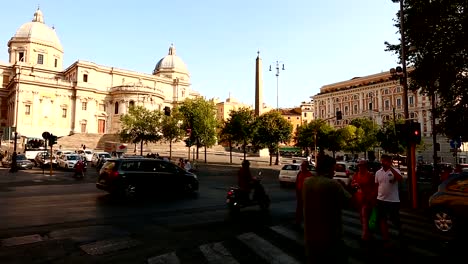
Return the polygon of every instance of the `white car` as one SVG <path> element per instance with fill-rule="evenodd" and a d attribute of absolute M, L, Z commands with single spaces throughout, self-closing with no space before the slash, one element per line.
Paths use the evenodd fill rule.
<path fill-rule="evenodd" d="M 355 172 L 355 167 L 354 163 L 350 163 L 338 161 L 335 166 L 335 173 L 333 179 L 341 181 L 346 185 L 350 184 L 352 178 Z"/>
<path fill-rule="evenodd" d="M 289 184 L 295 184 L 296 182 L 297 175 L 300 170 L 301 163 L 290 163 L 292 164 L 288 164 L 284 165 L 280 171 L 279 176 L 279 180 L 281 187 L 285 186 Z M 309 165 L 309 171 L 311 171 L 315 172 L 315 168 L 313 165 Z"/>
<path fill-rule="evenodd" d="M 100 158 L 103 157 L 105 161 L 106 160 L 112 158 L 110 154 L 107 152 L 94 152 L 92 157 L 91 160 L 91 166 L 94 167 L 96 166 Z"/>
<path fill-rule="evenodd" d="M 77 154 L 64 154 L 66 155 L 62 155 L 62 158 L 57 162 L 59 162 L 58 164 L 61 168 L 68 169 L 73 169 L 78 161 L 82 159 L 81 155 Z"/>
<path fill-rule="evenodd" d="M 94 151 L 90 149 L 87 149 L 83 150 L 78 150 L 78 154 L 79 154 L 85 157 L 87 162 L 91 162 L 94 152 Z"/>

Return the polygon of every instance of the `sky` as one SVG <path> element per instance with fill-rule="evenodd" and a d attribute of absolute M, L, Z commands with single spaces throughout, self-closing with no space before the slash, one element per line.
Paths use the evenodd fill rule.
<path fill-rule="evenodd" d="M 64 69 L 79 59 L 102 65 L 151 74 L 157 62 L 167 54 L 172 42 L 176 48 L 177 54 L 185 63 L 190 73 L 192 88 L 208 99 L 217 98 L 224 101 L 230 96 L 250 105 L 254 105 L 255 95 L 255 61 L 259 50 L 263 65 L 263 100 L 268 106 L 284 108 L 295 107 L 317 94 L 322 86 L 389 70 L 398 64 L 397 56 L 385 50 L 384 42 L 398 43 L 399 37 L 394 20 L 400 5 L 388 0 L 323 0 L 319 1 L 305 0 L 238 0 L 234 1 L 212 0 L 173 0 L 169 1 L 153 0 L 82 0 L 78 1 L 64 0 L 21 0 L 17 1 L 2 1 L 0 21 L 0 42 L 4 43 L 0 52 L 0 62 L 8 62 L 8 50 L 7 43 L 21 25 L 32 20 L 34 12 L 39 6 L 43 13 L 45 23 L 49 26 L 54 26 L 64 50 Z M 286 70 L 280 70 L 278 78 L 275 69 L 277 60 Z"/>

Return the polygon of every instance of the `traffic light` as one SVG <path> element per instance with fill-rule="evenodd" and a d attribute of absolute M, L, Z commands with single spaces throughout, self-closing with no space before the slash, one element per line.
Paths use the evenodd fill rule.
<path fill-rule="evenodd" d="M 421 124 L 418 122 L 411 122 L 410 125 L 410 132 L 409 137 L 411 142 L 418 144 L 421 142 Z"/>
<path fill-rule="evenodd" d="M 49 146 L 54 146 L 52 145 L 57 144 L 57 136 L 56 136 L 52 134 L 51 133 L 48 139 L 49 143 Z"/>
<path fill-rule="evenodd" d="M 171 111 L 170 107 L 166 106 L 165 108 L 164 106 L 164 113 L 166 116 L 170 116 L 171 115 Z"/>
<path fill-rule="evenodd" d="M 336 114 L 336 120 L 341 120 L 342 118 L 342 112 L 341 111 L 337 111 Z"/>

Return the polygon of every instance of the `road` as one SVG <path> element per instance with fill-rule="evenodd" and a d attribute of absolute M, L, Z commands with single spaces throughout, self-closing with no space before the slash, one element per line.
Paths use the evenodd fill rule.
<path fill-rule="evenodd" d="M 95 188 L 95 175 L 91 169 L 85 181 L 74 181 L 68 172 L 54 172 L 54 176 L 44 176 L 36 171 L 21 172 L 18 176 L 2 175 L 6 177 L 16 177 L 17 181 L 0 182 L 0 209 L 1 215 L 0 238 L 0 263 L 221 263 L 300 263 L 304 261 L 302 232 L 291 225 L 295 208 L 295 194 L 293 188 L 280 188 L 277 179 L 277 167 L 254 165 L 253 172 L 262 171 L 264 185 L 272 200 L 270 214 L 263 214 L 256 208 L 244 209 L 238 217 L 232 218 L 227 212 L 224 202 L 227 188 L 236 182 L 235 173 L 238 167 L 220 163 L 200 164 L 200 191 L 198 197 L 157 197 L 136 202 L 129 202 L 116 199 Z M 446 258 L 453 248 L 446 238 L 436 233 L 427 217 L 419 212 L 403 210 L 402 217 L 405 227 L 405 245 L 395 241 L 395 249 L 386 255 L 388 260 L 397 261 L 405 254 L 420 258 L 440 256 Z M 360 225 L 357 213 L 352 210 L 348 210 L 343 213 L 345 228 L 345 240 L 349 250 L 350 260 L 354 263 L 363 263 L 370 257 L 384 254 L 376 242 L 375 248 L 367 250 L 359 244 Z"/>

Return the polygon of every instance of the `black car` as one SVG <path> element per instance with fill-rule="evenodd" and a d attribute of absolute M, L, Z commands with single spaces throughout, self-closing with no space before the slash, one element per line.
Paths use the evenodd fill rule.
<path fill-rule="evenodd" d="M 176 194 L 174 193 L 197 194 L 199 183 L 196 175 L 186 171 L 178 166 L 168 161 L 146 158 L 116 158 L 107 160 L 99 172 L 98 182 L 96 184 L 97 188 L 108 192 L 112 194 L 116 194 L 124 196 L 128 198 L 133 198 L 141 194 Z"/>
<path fill-rule="evenodd" d="M 455 173 L 450 175 L 449 178 L 439 185 L 438 191 L 431 196 L 429 200 L 429 206 L 431 210 L 434 224 L 437 229 L 438 230 L 444 233 L 458 233 L 458 231 L 468 231 L 466 224 L 468 221 L 468 172 L 464 172 L 462 173 Z"/>

